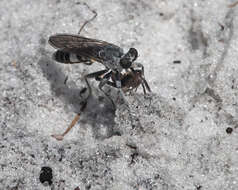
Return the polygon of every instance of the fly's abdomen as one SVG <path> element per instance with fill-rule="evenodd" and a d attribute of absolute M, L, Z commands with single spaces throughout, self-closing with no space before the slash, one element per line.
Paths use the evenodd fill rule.
<path fill-rule="evenodd" d="M 88 64 L 88 65 L 92 64 L 92 61 L 88 59 L 83 58 L 83 57 L 73 53 L 66 52 L 59 50 L 57 51 L 53 54 L 53 59 L 57 61 L 58 62 L 66 64 L 70 64 L 81 63 Z"/>

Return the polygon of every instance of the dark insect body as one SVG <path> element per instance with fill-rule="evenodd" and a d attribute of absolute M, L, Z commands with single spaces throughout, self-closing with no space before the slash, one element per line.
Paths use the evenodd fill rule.
<path fill-rule="evenodd" d="M 142 64 L 134 62 L 138 56 L 138 51 L 134 48 L 130 48 L 128 52 L 124 53 L 122 48 L 113 44 L 103 41 L 95 39 L 87 38 L 79 35 L 65 34 L 58 34 L 50 36 L 49 41 L 50 45 L 58 50 L 53 54 L 53 59 L 60 63 L 69 64 L 83 63 L 84 64 L 90 65 L 95 62 L 99 62 L 105 66 L 105 69 L 92 73 L 86 75 L 84 78 L 88 87 L 89 93 L 87 97 L 85 103 L 91 95 L 91 87 L 87 79 L 93 78 L 99 82 L 99 88 L 104 94 L 112 103 L 115 109 L 116 105 L 111 98 L 103 89 L 104 86 L 107 85 L 117 88 L 126 102 L 123 93 L 129 92 L 137 89 L 141 84 L 143 88 L 144 94 L 146 94 L 146 91 L 151 92 L 151 90 L 144 76 L 144 68 Z M 78 119 L 80 114 L 78 114 L 72 122 L 66 131 L 61 135 L 54 135 L 55 139 L 62 140 L 64 135 L 73 127 Z M 84 108 L 81 111 L 86 107 L 86 103 L 82 107 Z"/>
<path fill-rule="evenodd" d="M 49 37 L 49 44 L 58 50 L 52 55 L 55 61 L 67 64 L 83 63 L 89 65 L 91 65 L 94 61 L 101 63 L 105 66 L 105 69 L 100 71 L 89 74 L 84 77 L 88 87 L 89 91 L 89 97 L 91 94 L 91 87 L 88 81 L 89 78 L 94 78 L 100 81 L 99 88 L 106 96 L 112 103 L 115 107 L 114 103 L 108 94 L 102 89 L 105 84 L 115 87 L 121 90 L 124 85 L 124 89 L 128 85 L 132 87 L 136 84 L 137 88 L 141 83 L 146 94 L 145 87 L 149 92 L 151 91 L 144 77 L 144 68 L 142 64 L 137 63 L 133 62 L 138 58 L 138 51 L 134 48 L 130 48 L 128 52 L 124 54 L 122 48 L 113 44 L 103 41 L 95 39 L 87 38 L 79 35 L 63 34 L 57 34 Z M 125 75 L 122 74 L 123 70 L 125 70 L 127 74 Z M 129 75 L 130 77 L 130 81 L 131 82 L 127 83 Z M 135 81 L 133 85 L 133 79 L 140 79 Z"/>

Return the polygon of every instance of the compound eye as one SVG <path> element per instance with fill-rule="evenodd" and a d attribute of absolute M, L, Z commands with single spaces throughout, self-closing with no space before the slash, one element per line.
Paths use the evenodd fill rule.
<path fill-rule="evenodd" d="M 127 68 L 131 67 L 132 62 L 133 62 L 137 59 L 138 55 L 138 53 L 136 49 L 134 48 L 130 48 L 128 52 L 121 58 L 120 63 L 121 66 L 126 69 Z"/>
<path fill-rule="evenodd" d="M 125 69 L 130 68 L 132 63 L 131 60 L 126 57 L 123 57 L 120 61 L 120 63 L 121 67 Z"/>
<path fill-rule="evenodd" d="M 134 48 L 130 48 L 128 53 L 129 53 L 132 60 L 132 62 L 136 60 L 138 56 L 138 51 Z"/>

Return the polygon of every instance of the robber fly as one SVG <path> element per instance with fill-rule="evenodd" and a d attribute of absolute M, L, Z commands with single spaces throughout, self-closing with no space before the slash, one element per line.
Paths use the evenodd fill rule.
<path fill-rule="evenodd" d="M 138 58 L 138 51 L 134 48 L 130 48 L 127 53 L 123 53 L 122 48 L 113 44 L 100 40 L 87 38 L 79 35 L 65 34 L 58 34 L 50 36 L 49 41 L 50 45 L 58 50 L 53 54 L 53 59 L 60 63 L 69 64 L 83 63 L 89 65 L 90 65 L 94 62 L 102 63 L 105 67 L 105 69 L 84 76 L 89 92 L 88 98 L 91 94 L 91 87 L 88 81 L 89 78 L 94 78 L 99 81 L 99 88 L 111 101 L 114 106 L 116 106 L 110 97 L 103 89 L 104 85 L 109 85 L 122 90 L 122 87 L 130 89 L 131 88 L 137 88 L 141 83 L 146 94 L 145 88 L 150 92 L 150 88 L 144 77 L 144 68 L 142 64 L 137 63 L 133 62 Z M 121 74 L 124 70 L 127 74 Z M 138 80 L 133 82 L 133 78 L 134 79 Z"/>
<path fill-rule="evenodd" d="M 49 44 L 58 50 L 53 54 L 53 59 L 60 63 L 69 64 L 83 63 L 90 66 L 94 62 L 98 62 L 104 65 L 105 69 L 93 73 L 87 74 L 84 78 L 88 87 L 89 93 L 86 99 L 83 103 L 80 112 L 83 112 L 86 107 L 87 100 L 91 94 L 91 87 L 87 79 L 93 78 L 99 82 L 99 88 L 106 96 L 112 103 L 115 107 L 114 103 L 110 97 L 103 89 L 104 86 L 107 85 L 117 88 L 123 93 L 130 92 L 137 89 L 141 84 L 145 95 L 146 91 L 151 92 L 151 90 L 144 76 L 144 68 L 142 64 L 134 62 L 138 56 L 138 51 L 134 48 L 130 48 L 127 53 L 123 53 L 122 48 L 110 43 L 104 41 L 93 39 L 83 37 L 79 35 L 63 34 L 57 34 L 49 37 Z M 80 118 L 80 113 L 78 113 L 67 129 L 62 134 L 58 135 L 51 135 L 58 140 L 63 140 L 63 138 L 72 128 Z"/>

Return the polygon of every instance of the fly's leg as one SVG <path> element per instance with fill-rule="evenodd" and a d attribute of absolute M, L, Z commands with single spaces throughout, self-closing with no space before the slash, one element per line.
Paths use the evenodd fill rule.
<path fill-rule="evenodd" d="M 123 100 L 123 101 L 128 109 L 129 111 L 130 109 L 129 108 L 129 104 L 125 97 L 123 90 L 122 91 L 121 80 L 120 74 L 118 71 L 115 75 L 115 85 L 117 89 L 118 87 L 118 96 L 120 94 Z"/>
<path fill-rule="evenodd" d="M 105 70 L 98 71 L 93 73 L 91 73 L 85 76 L 84 77 L 85 80 L 88 88 L 89 93 L 86 99 L 86 102 L 91 95 L 92 91 L 92 90 L 88 80 L 90 78 L 97 78 L 106 73 L 107 72 L 109 71 L 105 69 Z"/>
<path fill-rule="evenodd" d="M 151 92 L 151 90 L 144 76 L 144 66 L 142 64 L 138 63 L 133 63 L 131 70 L 132 69 L 141 68 L 142 74 L 142 78 L 141 76 L 142 80 L 142 85 L 144 93 L 145 95 L 146 93 L 145 89 L 146 90 L 148 90 L 146 91 Z M 143 85 L 144 83 L 144 87 Z"/>
<path fill-rule="evenodd" d="M 112 75 L 112 72 L 110 72 L 108 73 L 100 79 L 99 87 L 98 85 L 99 88 L 103 93 L 111 102 L 113 106 L 114 109 L 116 109 L 116 106 L 114 102 L 111 98 L 110 95 L 108 95 L 103 89 L 103 87 L 106 83 L 107 85 Z"/>
<path fill-rule="evenodd" d="M 232 8 L 236 6 L 237 4 L 238 6 L 238 1 L 237 1 L 233 3 L 228 6 L 230 8 Z"/>
<path fill-rule="evenodd" d="M 105 74 L 108 70 L 102 70 L 106 72 L 104 72 L 99 74 L 94 75 L 94 74 L 93 72 L 92 77 L 95 77 L 95 80 L 100 81 L 99 85 L 98 86 L 99 88 L 112 104 L 114 109 L 116 109 L 116 106 L 114 102 L 110 96 L 110 95 L 107 94 L 103 89 L 103 88 L 105 85 L 106 84 L 113 87 L 118 88 L 118 85 L 117 87 L 116 82 L 112 81 L 114 82 L 109 81 L 113 74 L 112 71 L 111 71 L 106 74 Z M 102 76 L 104 74 L 106 75 Z"/>
<path fill-rule="evenodd" d="M 129 104 L 126 99 L 124 95 L 124 93 L 122 89 L 121 82 L 120 74 L 118 73 L 116 73 L 115 76 L 115 80 L 112 81 L 114 82 L 109 81 L 109 79 L 104 81 L 103 85 L 107 84 L 108 85 L 118 89 L 118 95 L 120 94 L 124 102 L 127 106 L 129 109 Z M 108 95 L 104 92 L 105 95 L 108 96 L 108 97 L 113 103 L 114 106 L 115 104 Z"/>
<path fill-rule="evenodd" d="M 61 134 L 55 134 L 51 135 L 52 137 L 59 141 L 62 141 L 64 137 L 75 125 L 79 119 L 80 117 L 80 113 L 78 113 L 73 120 L 67 129 Z"/>
<path fill-rule="evenodd" d="M 52 137 L 59 141 L 62 141 L 65 135 L 73 128 L 80 118 L 81 113 L 83 112 L 86 107 L 87 103 L 88 102 L 84 101 L 80 110 L 80 113 L 77 114 L 67 129 L 61 134 L 57 134 L 51 135 Z"/>
<path fill-rule="evenodd" d="M 84 77 L 88 87 L 89 93 L 86 99 L 83 101 L 82 106 L 80 109 L 80 113 L 77 114 L 67 129 L 61 134 L 57 134 L 51 135 L 51 136 L 60 141 L 63 140 L 64 136 L 72 129 L 80 118 L 81 113 L 83 112 L 86 107 L 88 98 L 91 96 L 91 87 L 87 79 L 90 78 L 95 78 L 100 76 L 106 73 L 109 70 L 103 70 L 93 73 L 89 74 Z M 84 93 L 86 91 L 85 88 L 79 93 Z"/>
<path fill-rule="evenodd" d="M 103 86 L 110 80 L 112 73 L 113 72 L 106 73 L 109 71 L 105 69 L 106 70 L 102 70 L 94 73 L 89 74 L 84 77 L 89 90 L 89 93 L 86 99 L 87 100 L 91 95 L 91 91 L 92 93 L 91 87 L 88 80 L 90 78 L 95 78 L 95 79 L 100 81 L 99 86 L 99 88 L 103 93 L 111 102 L 114 108 L 116 108 L 115 104 L 108 94 L 103 90 Z"/>
<path fill-rule="evenodd" d="M 142 78 L 143 82 L 142 85 L 144 83 L 145 86 L 148 91 L 148 92 L 152 92 L 146 80 L 144 79 L 146 78 Z"/>

